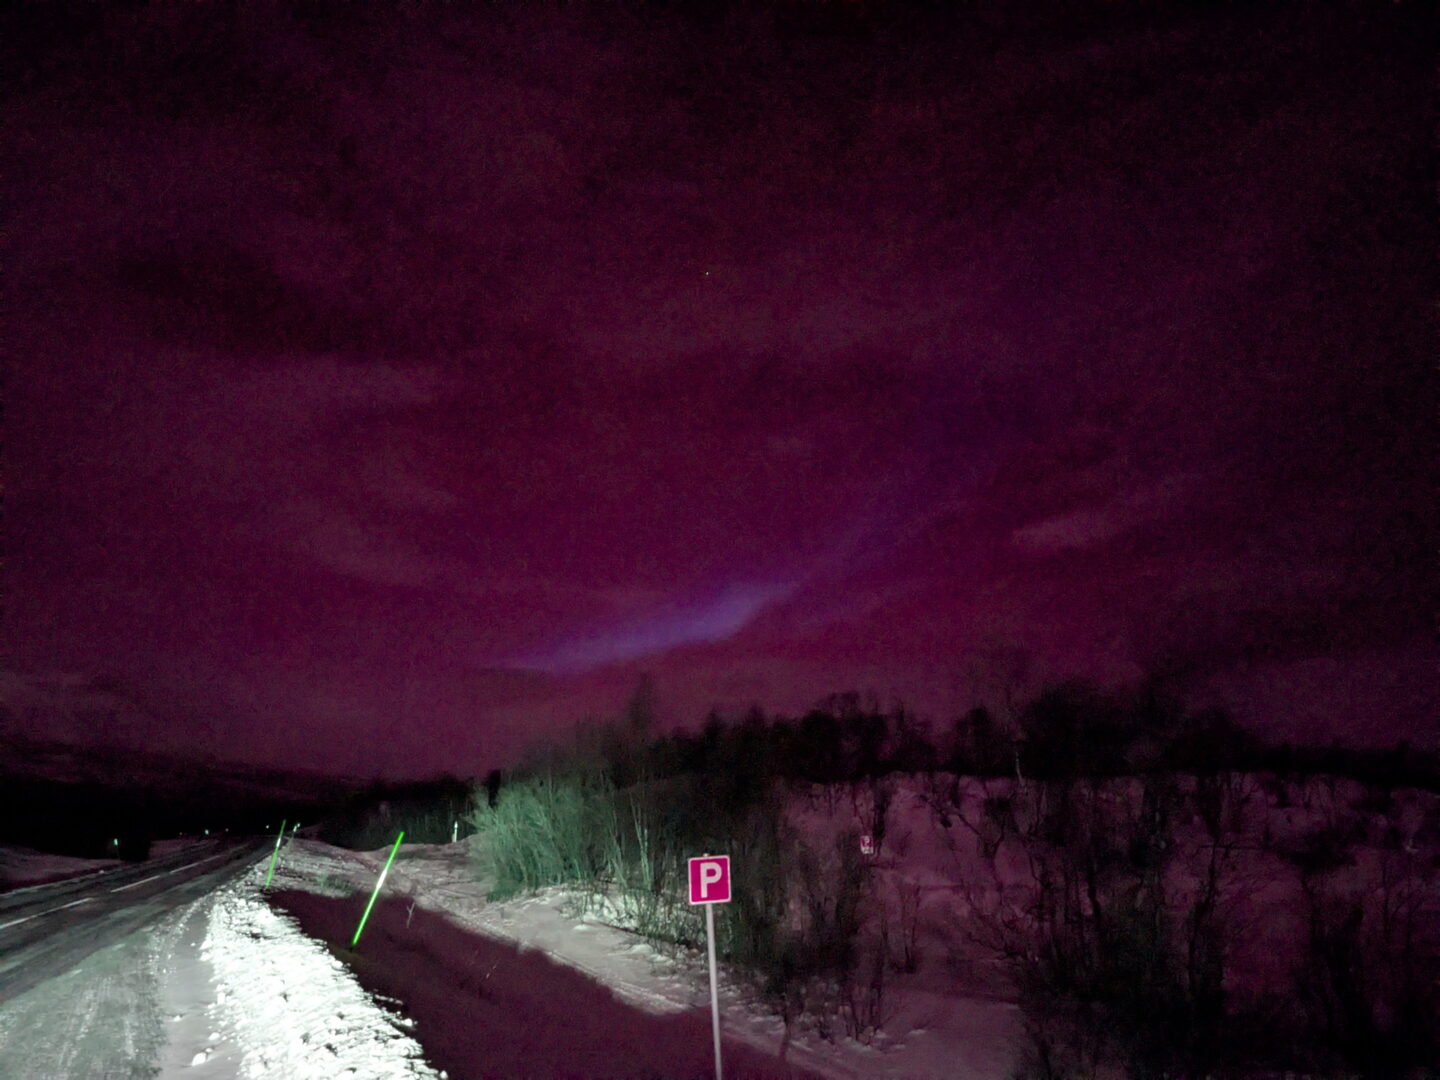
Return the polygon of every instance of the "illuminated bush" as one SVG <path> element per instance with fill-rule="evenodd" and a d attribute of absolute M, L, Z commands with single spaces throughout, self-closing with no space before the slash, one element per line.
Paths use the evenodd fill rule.
<path fill-rule="evenodd" d="M 576 773 L 564 776 L 548 772 L 507 785 L 493 808 L 483 801 L 470 819 L 478 838 L 474 849 L 495 876 L 491 896 L 500 899 L 522 892 L 562 884 L 593 885 L 612 863 L 617 830 L 615 792 L 603 775 Z"/>

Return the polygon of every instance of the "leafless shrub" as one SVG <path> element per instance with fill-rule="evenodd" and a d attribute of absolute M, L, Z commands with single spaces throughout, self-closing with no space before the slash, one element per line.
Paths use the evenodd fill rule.
<path fill-rule="evenodd" d="M 914 974 L 919 968 L 920 955 L 919 948 L 920 911 L 922 894 L 922 888 L 919 883 L 896 880 L 893 885 L 895 925 L 898 930 L 895 955 L 889 953 L 889 919 L 882 919 L 882 925 L 886 930 L 885 944 L 887 957 L 896 971 L 907 974 Z"/>
<path fill-rule="evenodd" d="M 1022 1071 L 1032 1077 L 1093 1076 L 1105 1066 L 1121 1065 L 1136 1075 L 1199 1075 L 1211 1065 L 1224 1006 L 1224 953 L 1221 918 L 1230 846 L 1212 839 L 1181 849 L 1178 828 L 1181 793 L 1173 778 L 1156 775 L 1132 782 L 1056 781 L 1027 785 L 1022 797 L 1035 807 L 1012 806 L 1036 825 L 1022 840 L 1027 878 L 1019 895 L 972 896 L 970 930 L 974 940 L 999 951 L 1019 996 L 1029 1035 Z M 1181 888 L 1170 868 L 1179 857 L 1203 867 L 1197 882 Z M 1216 823 L 1234 812 L 1226 787 L 1212 791 L 1209 814 Z"/>
<path fill-rule="evenodd" d="M 877 939 L 869 944 L 856 971 L 841 982 L 841 1015 L 846 1033 L 852 1038 L 869 1045 L 894 1015 L 896 1010 L 894 996 L 887 984 L 888 957 L 890 944 L 887 924 L 882 919 L 878 928 Z"/>
<path fill-rule="evenodd" d="M 1406 851 L 1381 851 L 1369 889 L 1341 878 L 1333 864 L 1301 866 L 1300 880 L 1307 927 L 1306 951 L 1295 973 L 1296 998 L 1303 1008 L 1308 1040 L 1329 1054 L 1332 1062 L 1349 1066 L 1360 1065 L 1395 1072 L 1440 1061 L 1440 1041 L 1434 1032 L 1433 1017 L 1440 1013 L 1440 876 L 1428 871 L 1420 859 Z"/>

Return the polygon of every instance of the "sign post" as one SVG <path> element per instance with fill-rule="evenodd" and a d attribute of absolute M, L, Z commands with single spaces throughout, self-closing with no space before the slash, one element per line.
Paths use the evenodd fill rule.
<path fill-rule="evenodd" d="M 716 903 L 728 903 L 731 899 L 731 890 L 729 856 L 705 856 L 688 859 L 689 875 L 689 904 L 704 904 L 706 917 L 707 945 L 709 969 L 716 1080 L 723 1080 L 713 908 Z"/>

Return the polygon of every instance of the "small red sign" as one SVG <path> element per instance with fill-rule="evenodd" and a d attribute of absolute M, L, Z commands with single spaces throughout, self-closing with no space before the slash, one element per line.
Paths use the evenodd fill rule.
<path fill-rule="evenodd" d="M 876 850 L 874 839 L 872 835 L 868 834 L 862 834 L 859 839 L 860 849 L 862 854 L 868 856 L 874 855 Z"/>
<path fill-rule="evenodd" d="M 724 903 L 731 901 L 730 865 L 728 856 L 703 856 L 689 859 L 689 904 Z"/>

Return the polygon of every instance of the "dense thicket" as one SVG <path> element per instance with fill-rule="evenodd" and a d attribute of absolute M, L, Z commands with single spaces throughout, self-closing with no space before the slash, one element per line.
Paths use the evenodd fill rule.
<path fill-rule="evenodd" d="M 1343 873 L 1364 836 L 1363 813 L 1342 810 L 1334 795 L 1340 776 L 1365 783 L 1367 805 L 1380 808 L 1399 787 L 1440 788 L 1435 756 L 1405 748 L 1375 753 L 1267 745 L 1217 711 L 1193 712 L 1155 689 L 1116 694 L 1076 681 L 1052 687 L 1000 715 L 979 706 L 936 733 L 905 710 L 842 694 L 797 719 L 752 712 L 733 724 L 712 716 L 698 731 L 651 735 L 650 695 L 641 689 L 625 718 L 582 730 L 575 749 L 542 753 L 506 776 L 494 771 L 475 792 L 476 847 L 497 897 L 553 885 L 568 885 L 581 904 L 675 947 L 703 944 L 701 914 L 685 902 L 685 859 L 706 852 L 728 852 L 743 866 L 733 902 L 717 911 L 718 948 L 726 959 L 751 971 L 783 1015 L 866 1039 L 885 1020 L 888 977 L 916 969 L 917 895 L 876 880 L 874 861 L 860 856 L 858 831 L 883 848 L 889 807 L 901 789 L 928 802 L 946 836 L 970 836 L 977 856 L 993 865 L 1003 844 L 1022 854 L 1031 876 L 1020 915 L 973 904 L 962 934 L 1004 960 L 1032 1034 L 1027 1069 L 1034 1076 L 1072 1076 L 1120 1062 L 1135 1076 L 1218 1075 L 1252 1066 L 1316 1068 L 1376 1059 L 1397 1067 L 1429 1060 L 1436 1047 L 1410 1020 L 1435 1002 L 1433 942 L 1421 925 L 1430 875 L 1389 832 L 1380 839 L 1387 876 L 1381 928 L 1347 892 Z M 1298 869 L 1310 926 L 1302 993 L 1289 1014 L 1234 997 L 1226 982 L 1235 853 L 1249 846 Z M 1262 803 L 1312 789 L 1306 777 L 1328 784 L 1331 825 L 1288 851 L 1264 830 L 1249 836 Z M 803 833 L 792 825 L 797 804 L 834 812 L 850 827 Z"/>
<path fill-rule="evenodd" d="M 1193 774 L 1264 771 L 1293 776 L 1325 774 L 1377 785 L 1440 791 L 1440 755 L 1405 745 L 1383 749 L 1296 746 L 1268 742 L 1242 728 L 1223 710 L 1188 711 L 1178 699 L 1153 689 L 1112 693 L 1080 680 L 1047 688 L 1005 718 L 980 705 L 939 729 L 925 725 L 902 705 L 885 708 L 854 693 L 837 695 L 800 717 L 768 716 L 756 708 L 733 724 L 712 714 L 698 731 L 677 731 L 650 737 L 647 722 L 633 715 L 585 734 L 585 750 L 621 789 L 643 777 L 708 776 L 716 798 L 742 800 L 776 780 L 817 784 L 855 783 L 898 773 L 941 771 L 976 777 L 1019 776 L 1036 780 L 1133 776 L 1159 771 Z M 501 780 L 493 774 L 485 795 L 493 802 Z"/>

